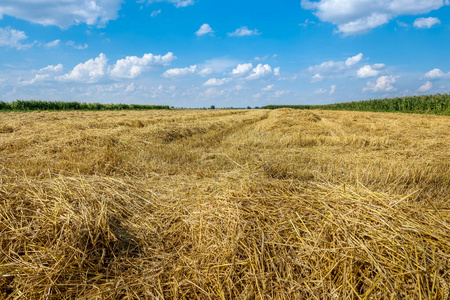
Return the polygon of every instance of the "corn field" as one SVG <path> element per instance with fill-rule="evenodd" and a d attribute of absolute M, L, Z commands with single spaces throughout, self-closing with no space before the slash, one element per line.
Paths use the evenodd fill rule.
<path fill-rule="evenodd" d="M 263 107 L 267 109 L 275 109 L 284 107 L 298 109 L 342 110 L 347 111 L 361 111 L 384 112 L 422 113 L 442 115 L 450 115 L 450 94 L 437 94 L 435 95 L 430 95 L 406 97 L 401 97 L 385 99 L 380 99 L 361 101 L 356 101 L 323 105 L 270 105 Z"/>
<path fill-rule="evenodd" d="M 75 110 L 92 111 L 99 111 L 122 110 L 142 110 L 165 109 L 169 109 L 169 106 L 163 105 L 149 105 L 127 104 L 111 104 L 89 103 L 54 101 L 37 101 L 33 100 L 27 101 L 21 100 L 17 100 L 9 103 L 7 102 L 0 101 L 0 111 L 41 111 L 45 110 L 54 111 L 71 111 Z"/>

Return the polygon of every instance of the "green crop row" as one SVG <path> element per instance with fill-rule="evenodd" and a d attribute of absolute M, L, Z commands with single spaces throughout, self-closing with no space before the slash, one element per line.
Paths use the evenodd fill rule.
<path fill-rule="evenodd" d="M 19 100 L 11 102 L 6 102 L 0 101 L 0 111 L 30 111 L 45 110 L 58 111 L 81 110 L 92 111 L 115 110 L 144 110 L 165 109 L 169 109 L 169 106 L 163 105 L 149 105 L 127 104 L 111 104 L 89 103 L 74 102 L 52 101 L 36 101 L 32 100 L 28 101 Z"/>
<path fill-rule="evenodd" d="M 362 101 L 358 101 L 339 103 L 324 105 L 268 105 L 263 108 L 269 109 L 284 108 L 284 107 L 298 109 L 309 109 L 332 110 L 366 111 L 379 112 L 393 112 L 416 113 L 426 113 L 444 115 L 450 115 L 450 94 L 437 94 L 435 95 L 414 96 L 406 97 L 401 97 L 386 99 L 379 99 Z"/>

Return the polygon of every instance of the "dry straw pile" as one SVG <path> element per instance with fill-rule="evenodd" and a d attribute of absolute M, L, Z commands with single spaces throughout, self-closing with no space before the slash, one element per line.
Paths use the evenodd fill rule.
<path fill-rule="evenodd" d="M 450 122 L 448 117 L 348 112 L 314 112 L 281 109 L 277 110 L 219 111 L 81 112 L 45 112 L 0 114 L 0 299 L 358 299 L 449 299 L 450 277 Z"/>

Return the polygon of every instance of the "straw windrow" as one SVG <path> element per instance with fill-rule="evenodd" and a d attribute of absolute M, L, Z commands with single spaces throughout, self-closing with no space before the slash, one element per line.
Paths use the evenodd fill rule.
<path fill-rule="evenodd" d="M 387 299 L 422 298 L 447 299 L 450 280 L 450 260 L 449 153 L 445 151 L 450 145 L 448 117 L 439 117 L 359 113 L 279 111 L 253 111 L 82 113 L 39 113 L 6 115 L 0 122 L 15 129 L 0 135 L 0 296 L 7 299 L 121 299 Z"/>

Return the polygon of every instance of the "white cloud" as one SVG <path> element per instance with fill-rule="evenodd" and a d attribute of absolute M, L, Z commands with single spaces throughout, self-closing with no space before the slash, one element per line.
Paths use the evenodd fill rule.
<path fill-rule="evenodd" d="M 202 85 L 205 86 L 221 86 L 226 83 L 231 81 L 233 79 L 229 78 L 225 78 L 221 79 L 212 78 L 208 80 Z"/>
<path fill-rule="evenodd" d="M 203 24 L 199 29 L 195 34 L 198 36 L 202 36 L 208 34 L 212 34 L 214 32 L 210 26 L 209 24 Z"/>
<path fill-rule="evenodd" d="M 331 85 L 329 95 L 333 95 L 335 93 L 336 89 L 336 85 Z"/>
<path fill-rule="evenodd" d="M 280 91 L 276 91 L 274 97 L 278 98 L 283 96 L 289 93 L 289 90 L 278 90 Z"/>
<path fill-rule="evenodd" d="M 218 90 L 217 88 L 213 87 L 211 87 L 204 92 L 199 95 L 204 97 L 209 98 L 220 96 L 221 96 L 226 92 L 223 90 Z"/>
<path fill-rule="evenodd" d="M 317 73 L 316 74 L 312 76 L 311 81 L 312 82 L 318 82 L 323 80 L 324 78 L 321 74 Z"/>
<path fill-rule="evenodd" d="M 304 22 L 299 24 L 299 26 L 304 27 L 308 27 L 309 25 L 313 25 L 317 23 L 314 21 L 312 21 L 308 19 L 307 18 Z"/>
<path fill-rule="evenodd" d="M 9 26 L 5 28 L 0 28 L 0 47 L 12 47 L 18 49 L 25 49 L 31 47 L 31 45 L 21 44 L 22 41 L 27 39 L 25 32 L 13 29 Z M 0 16 L 1 14 L 1 8 L 0 10 Z"/>
<path fill-rule="evenodd" d="M 360 68 L 357 72 L 357 77 L 360 78 L 367 78 L 374 77 L 378 76 L 380 72 L 379 71 L 374 69 L 369 65 L 365 65 L 365 66 Z"/>
<path fill-rule="evenodd" d="M 264 88 L 262 88 L 262 91 L 269 91 L 273 90 L 274 86 L 272 83 L 271 85 L 269 85 Z"/>
<path fill-rule="evenodd" d="M 61 27 L 67 27 L 76 24 L 85 23 L 89 25 L 105 24 L 110 20 L 115 20 L 118 16 L 118 12 L 121 8 L 122 0 L 32 0 L 2 0 L 0 3 L 0 16 L 7 15 L 43 25 L 55 25 Z"/>
<path fill-rule="evenodd" d="M 88 48 L 88 46 L 86 42 L 84 45 L 74 45 L 74 48 L 79 50 L 83 50 Z"/>
<path fill-rule="evenodd" d="M 375 64 L 371 67 L 376 70 L 377 70 L 381 69 L 385 67 L 385 64 L 379 63 L 377 64 Z"/>
<path fill-rule="evenodd" d="M 60 73 L 63 69 L 63 65 L 61 64 L 57 64 L 59 65 L 50 65 L 46 67 L 42 68 L 38 71 L 36 72 L 39 74 L 35 74 L 34 78 L 30 80 L 21 82 L 21 84 L 26 85 L 32 85 L 38 82 L 50 80 L 54 80 L 56 74 Z"/>
<path fill-rule="evenodd" d="M 206 75 L 209 75 L 215 72 L 216 73 L 222 73 L 226 71 L 234 66 L 238 63 L 238 61 L 227 58 L 215 58 L 206 61 L 202 64 L 198 66 L 202 68 L 202 70 L 209 70 L 204 72 L 208 72 L 210 73 Z"/>
<path fill-rule="evenodd" d="M 129 84 L 126 88 L 125 91 L 126 92 L 134 92 L 136 89 L 136 87 L 134 83 Z"/>
<path fill-rule="evenodd" d="M 186 7 L 194 4 L 194 1 L 192 0 L 149 0 L 148 3 L 161 2 L 166 2 L 174 4 L 177 8 L 182 7 Z"/>
<path fill-rule="evenodd" d="M 420 92 L 426 92 L 432 89 L 433 85 L 432 82 L 428 81 L 425 84 L 420 87 L 417 91 Z"/>
<path fill-rule="evenodd" d="M 197 70 L 197 66 L 195 65 L 191 65 L 193 66 L 182 68 L 177 68 L 169 69 L 163 73 L 162 77 L 169 78 L 185 76 L 191 74 L 195 74 Z"/>
<path fill-rule="evenodd" d="M 322 88 L 319 88 L 315 90 L 314 93 L 315 94 L 324 94 L 328 91 L 327 90 Z"/>
<path fill-rule="evenodd" d="M 247 80 L 255 80 L 269 75 L 272 74 L 272 69 L 268 64 L 262 65 L 263 64 L 258 64 L 252 71 L 249 76 L 246 77 Z"/>
<path fill-rule="evenodd" d="M 74 41 L 69 41 L 67 42 L 66 43 L 67 46 L 71 46 L 75 49 L 79 50 L 83 50 L 89 47 L 88 46 L 86 43 L 83 45 L 76 45 Z"/>
<path fill-rule="evenodd" d="M 370 90 L 374 92 L 383 91 L 387 92 L 396 90 L 393 85 L 394 84 L 396 83 L 396 77 L 392 76 L 382 76 L 377 79 L 376 83 L 368 82 L 366 87 L 362 91 L 366 91 Z"/>
<path fill-rule="evenodd" d="M 329 93 L 328 90 L 323 88 L 319 88 L 315 90 L 313 94 L 318 95 L 328 93 L 329 95 L 333 95 L 335 93 L 336 89 L 336 85 L 332 85 L 331 84 L 330 89 Z"/>
<path fill-rule="evenodd" d="M 423 29 L 424 28 L 430 28 L 435 25 L 441 24 L 441 21 L 437 18 L 430 17 L 428 18 L 419 18 L 414 21 L 414 27 Z"/>
<path fill-rule="evenodd" d="M 172 61 L 176 59 L 172 52 L 170 52 L 163 56 L 159 55 L 156 56 L 150 53 L 146 54 L 141 58 L 134 56 L 128 56 L 124 59 L 119 59 L 113 67 L 110 73 L 113 78 L 136 78 L 151 67 L 160 66 L 165 66 L 169 65 Z"/>
<path fill-rule="evenodd" d="M 436 68 L 430 71 L 425 74 L 425 77 L 431 79 L 438 79 L 448 77 L 450 77 L 450 71 L 449 73 L 445 73 L 441 70 Z"/>
<path fill-rule="evenodd" d="M 156 56 L 150 53 L 144 55 L 140 58 L 135 56 L 128 56 L 124 59 L 117 60 L 113 66 L 108 66 L 108 60 L 105 54 L 101 53 L 98 57 L 79 64 L 70 72 L 61 76 L 54 78 L 58 80 L 63 81 L 86 83 L 95 83 L 107 78 L 116 80 L 125 79 L 131 79 L 135 78 L 152 68 L 156 67 L 167 66 L 176 58 L 171 51 L 164 56 L 158 55 Z M 58 71 L 62 70 L 62 65 L 59 65 L 53 68 Z M 50 66 L 44 69 L 50 69 Z"/>
<path fill-rule="evenodd" d="M 394 17 L 402 15 L 412 15 L 423 14 L 441 8 L 444 4 L 444 0 L 384 0 L 380 1 L 368 0 L 322 0 L 316 1 L 302 0 L 302 7 L 306 9 L 314 10 L 316 15 L 320 20 L 333 23 L 338 26 L 338 31 L 345 35 L 354 34 L 360 34 L 387 23 Z"/>
<path fill-rule="evenodd" d="M 408 24 L 404 22 L 398 21 L 397 19 L 397 23 L 399 27 L 408 28 L 409 28 L 409 24 Z"/>
<path fill-rule="evenodd" d="M 108 66 L 107 64 L 108 60 L 105 54 L 101 53 L 97 58 L 88 60 L 84 63 L 78 64 L 71 72 L 61 76 L 57 79 L 64 81 L 71 81 L 87 83 L 92 83 L 100 81 L 107 74 L 107 70 Z"/>
<path fill-rule="evenodd" d="M 228 33 L 229 36 L 234 36 L 239 37 L 246 36 L 259 35 L 261 34 L 257 29 L 251 30 L 246 26 L 243 26 L 237 29 L 233 32 L 232 33 Z"/>
<path fill-rule="evenodd" d="M 40 69 L 40 71 L 47 72 L 51 72 L 55 73 L 60 72 L 63 70 L 63 65 L 61 64 L 59 64 L 55 66 L 54 65 L 50 65 L 44 68 Z"/>
<path fill-rule="evenodd" d="M 348 69 L 355 65 L 361 61 L 363 57 L 363 53 L 360 53 L 352 57 L 347 58 L 345 61 L 328 61 L 324 62 L 319 65 L 312 66 L 308 68 L 309 73 L 318 74 L 321 76 L 332 74 L 341 73 L 343 70 Z"/>
<path fill-rule="evenodd" d="M 157 10 L 152 11 L 151 15 L 150 15 L 152 18 L 155 17 L 161 13 L 161 9 Z"/>
<path fill-rule="evenodd" d="M 251 71 L 253 67 L 252 63 L 248 63 L 244 64 L 238 64 L 236 68 L 234 70 L 233 68 L 232 74 L 238 76 L 243 76 L 247 74 Z"/>
<path fill-rule="evenodd" d="M 360 62 L 362 60 L 363 56 L 363 54 L 361 53 L 358 54 L 352 57 L 350 57 L 345 61 L 345 65 L 347 66 L 351 66 L 356 64 Z"/>
<path fill-rule="evenodd" d="M 210 75 L 215 71 L 211 68 L 207 67 L 208 68 L 203 68 L 203 69 L 199 71 L 199 75 L 205 77 Z"/>
<path fill-rule="evenodd" d="M 263 57 L 258 57 L 258 56 L 253 59 L 256 61 L 261 61 L 261 62 L 266 60 L 269 56 L 267 55 Z"/>
<path fill-rule="evenodd" d="M 273 72 L 274 70 L 274 75 L 276 76 L 280 76 L 281 75 L 280 71 L 280 67 L 276 67 L 278 68 L 274 68 Z"/>
<path fill-rule="evenodd" d="M 55 40 L 51 42 L 45 44 L 45 47 L 49 48 L 56 47 L 60 44 L 61 40 L 57 39 L 58 40 Z"/>

